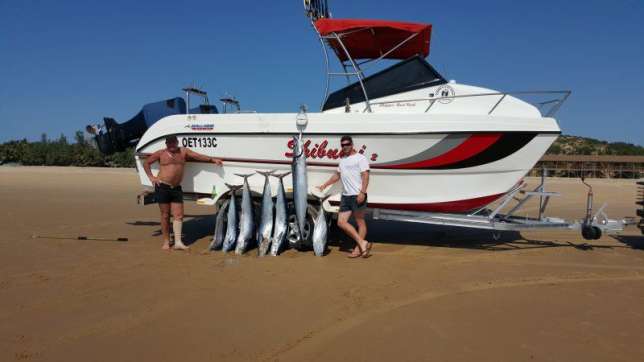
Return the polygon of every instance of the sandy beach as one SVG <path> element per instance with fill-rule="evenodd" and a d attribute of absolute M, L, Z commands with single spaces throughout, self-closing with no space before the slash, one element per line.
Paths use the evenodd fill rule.
<path fill-rule="evenodd" d="M 157 206 L 136 205 L 136 195 L 141 189 L 134 169 L 0 167 L 0 361 L 333 361 L 632 361 L 644 359 L 644 241 L 638 229 L 629 226 L 623 236 L 606 236 L 586 244 L 578 233 L 561 231 L 506 233 L 496 242 L 490 233 L 370 221 L 368 238 L 375 242 L 373 258 L 350 261 L 334 241 L 327 256 L 319 259 L 309 252 L 288 251 L 278 257 L 257 258 L 253 252 L 241 257 L 219 253 L 204 253 L 214 229 L 213 208 L 187 203 L 184 229 L 191 252 L 162 252 Z M 608 201 L 607 213 L 614 218 L 635 216 L 635 183 L 631 180 L 589 180 L 594 185 L 596 206 Z M 577 180 L 550 179 L 549 188 L 564 194 L 550 203 L 550 215 L 567 218 L 583 218 L 586 189 Z M 52 239 L 82 235 L 111 238 L 128 237 L 128 242 Z"/>

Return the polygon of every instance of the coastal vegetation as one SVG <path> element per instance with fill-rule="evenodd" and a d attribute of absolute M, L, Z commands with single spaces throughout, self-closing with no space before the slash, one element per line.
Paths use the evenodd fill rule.
<path fill-rule="evenodd" d="M 617 155 L 644 156 L 644 147 L 633 144 L 621 142 L 608 142 L 591 138 L 580 137 L 567 135 L 561 135 L 552 145 L 547 152 L 547 154 L 570 155 Z"/>
<path fill-rule="evenodd" d="M 74 142 L 69 142 L 66 136 L 61 134 L 57 139 L 50 139 L 46 134 L 42 135 L 39 141 L 30 142 L 25 139 L 17 141 L 10 141 L 0 145 L 0 164 L 12 163 L 24 165 L 98 167 L 134 167 L 134 150 L 130 149 L 107 156 L 102 155 L 95 146 L 92 140 L 86 139 L 82 131 L 75 132 Z"/>

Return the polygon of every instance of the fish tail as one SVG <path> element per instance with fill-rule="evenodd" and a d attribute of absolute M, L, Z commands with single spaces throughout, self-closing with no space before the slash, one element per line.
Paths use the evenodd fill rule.
<path fill-rule="evenodd" d="M 235 175 L 243 178 L 246 180 L 248 178 L 254 175 L 256 173 L 244 174 L 239 174 L 235 173 Z"/>
<path fill-rule="evenodd" d="M 243 185 L 234 185 L 226 183 L 225 184 L 231 191 L 235 191 L 243 187 Z"/>
<path fill-rule="evenodd" d="M 260 171 L 258 170 L 255 172 L 266 177 L 268 177 L 272 175 L 276 172 L 276 170 L 264 171 Z"/>
<path fill-rule="evenodd" d="M 271 175 L 277 178 L 282 179 L 287 176 L 291 174 L 291 171 L 287 171 L 289 172 L 286 172 L 282 174 L 273 174 Z"/>

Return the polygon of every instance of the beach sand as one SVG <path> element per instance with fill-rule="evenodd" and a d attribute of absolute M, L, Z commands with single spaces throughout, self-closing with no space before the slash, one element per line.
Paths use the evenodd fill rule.
<path fill-rule="evenodd" d="M 638 229 L 630 226 L 623 237 L 604 236 L 586 247 L 579 233 L 563 231 L 507 233 L 495 242 L 491 233 L 371 221 L 369 239 L 375 242 L 373 258 L 350 261 L 335 243 L 326 257 L 316 258 L 312 252 L 288 251 L 278 257 L 240 256 L 202 253 L 209 243 L 214 227 L 213 208 L 187 203 L 184 229 L 191 252 L 161 252 L 157 205 L 137 206 L 135 195 L 141 190 L 134 170 L 105 169 L 0 167 L 0 361 L 320 361 L 343 360 L 368 361 L 632 361 L 644 359 L 644 252 L 644 242 Z M 596 207 L 608 200 L 607 214 L 615 218 L 635 215 L 635 183 L 627 180 L 589 180 L 595 187 Z M 563 196 L 552 200 L 549 210 L 554 217 L 583 218 L 586 190 L 577 180 L 550 179 L 549 190 L 563 192 Z M 32 238 L 33 234 L 48 236 L 128 237 L 128 242 Z"/>

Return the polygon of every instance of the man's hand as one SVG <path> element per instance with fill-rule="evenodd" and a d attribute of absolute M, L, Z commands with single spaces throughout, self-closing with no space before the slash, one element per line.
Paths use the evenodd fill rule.
<path fill-rule="evenodd" d="M 218 166 L 223 166 L 223 161 L 220 159 L 216 158 L 212 157 L 214 158 L 211 158 L 211 162 L 217 165 Z"/>
<path fill-rule="evenodd" d="M 339 172 L 336 171 L 329 179 L 329 180 L 319 186 L 317 186 L 317 189 L 321 192 L 322 192 L 329 186 L 334 184 L 340 179 L 340 175 Z"/>
<path fill-rule="evenodd" d="M 154 186 L 158 186 L 161 183 L 158 177 L 153 176 L 149 178 L 151 179 L 150 180 Z"/>
<path fill-rule="evenodd" d="M 365 200 L 366 194 L 362 192 L 360 192 L 357 196 L 357 202 L 358 204 L 362 204 Z"/>

